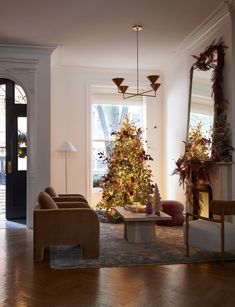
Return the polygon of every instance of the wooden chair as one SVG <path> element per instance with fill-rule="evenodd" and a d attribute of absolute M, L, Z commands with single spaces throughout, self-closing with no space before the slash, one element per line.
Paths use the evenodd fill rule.
<path fill-rule="evenodd" d="M 235 215 L 235 201 L 226 201 L 212 200 L 209 206 L 211 210 L 209 211 L 213 214 L 213 218 L 208 218 L 189 213 L 186 213 L 186 221 L 184 225 L 184 236 L 186 247 L 186 256 L 189 257 L 189 246 L 195 247 L 221 253 L 221 261 L 223 264 L 224 260 L 225 252 L 231 251 L 235 250 L 235 224 L 229 223 L 225 221 L 225 216 L 230 215 Z M 190 218 L 194 218 L 194 220 L 190 220 Z M 216 216 L 214 219 L 214 214 Z"/>

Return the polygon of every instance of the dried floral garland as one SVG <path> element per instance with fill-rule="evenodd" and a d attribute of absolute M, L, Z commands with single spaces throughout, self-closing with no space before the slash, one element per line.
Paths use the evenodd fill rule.
<path fill-rule="evenodd" d="M 224 98 L 222 85 L 223 81 L 223 76 L 225 49 L 227 48 L 221 38 L 216 44 L 214 40 L 211 45 L 206 48 L 205 51 L 198 56 L 193 55 L 192 57 L 197 60 L 193 65 L 191 69 L 197 69 L 204 71 L 210 70 L 212 67 L 213 71 L 212 76 L 211 82 L 212 80 L 212 95 L 213 95 L 216 114 L 219 113 L 224 112 L 226 109 L 227 102 Z"/>
<path fill-rule="evenodd" d="M 205 51 L 198 56 L 192 55 L 197 60 L 192 66 L 191 70 L 198 69 L 204 71 L 211 69 L 213 69 L 212 78 L 212 94 L 214 101 L 214 122 L 212 142 L 212 160 L 217 161 L 222 161 L 227 162 L 232 161 L 232 153 L 234 149 L 231 145 L 231 132 L 229 123 L 227 121 L 227 117 L 226 113 L 228 102 L 224 97 L 223 90 L 223 75 L 224 63 L 225 49 L 227 48 L 224 44 L 221 38 L 216 44 L 214 40 L 211 45 L 206 48 Z"/>

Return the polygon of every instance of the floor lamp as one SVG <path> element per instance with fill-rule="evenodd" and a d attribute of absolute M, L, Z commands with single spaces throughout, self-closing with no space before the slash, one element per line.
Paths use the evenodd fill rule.
<path fill-rule="evenodd" d="M 67 164 L 68 153 L 78 152 L 77 151 L 77 150 L 74 146 L 70 141 L 64 141 L 62 145 L 58 148 L 58 151 L 63 152 L 64 152 L 65 156 L 65 192 L 67 195 L 68 191 L 67 180 L 68 175 Z"/>

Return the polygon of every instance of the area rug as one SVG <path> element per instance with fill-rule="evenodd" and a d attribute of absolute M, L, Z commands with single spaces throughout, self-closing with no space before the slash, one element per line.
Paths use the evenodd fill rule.
<path fill-rule="evenodd" d="M 65 246 L 51 247 L 49 251 L 49 263 L 51 268 L 55 269 L 78 268 L 96 268 L 107 267 L 130 266 L 144 265 L 167 264 L 175 264 L 186 263 L 203 262 L 220 261 L 220 254 L 190 248 L 190 256 L 189 258 L 185 256 L 185 248 L 183 240 L 183 230 L 181 226 L 168 227 L 164 226 L 156 226 L 156 230 L 157 238 L 155 242 L 151 243 L 129 243 L 123 238 L 124 224 L 118 224 L 100 223 L 100 229 L 101 233 L 100 240 L 100 246 L 101 250 L 99 259 L 89 260 L 82 259 L 80 255 L 80 246 Z M 235 260 L 235 254 L 227 254 L 226 257 L 230 260 Z"/>

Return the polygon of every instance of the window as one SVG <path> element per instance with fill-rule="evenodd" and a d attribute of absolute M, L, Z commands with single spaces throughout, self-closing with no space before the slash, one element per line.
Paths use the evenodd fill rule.
<path fill-rule="evenodd" d="M 200 122 L 202 125 L 202 133 L 203 133 L 205 137 L 209 139 L 211 136 L 213 124 L 213 116 L 206 114 L 201 114 L 192 112 L 190 115 L 190 129 L 191 129 L 195 128 Z"/>
<path fill-rule="evenodd" d="M 21 171 L 26 171 L 27 169 L 27 117 L 19 117 L 17 118 L 18 136 L 18 146 L 17 151 L 18 161 L 17 166 L 18 164 L 18 170 Z"/>
<path fill-rule="evenodd" d="M 15 104 L 27 104 L 27 98 L 25 93 L 22 87 L 21 86 L 16 84 L 15 87 Z"/>
<path fill-rule="evenodd" d="M 125 103 L 121 100 L 114 95 L 105 95 L 105 91 L 104 94 L 98 95 L 92 95 L 92 106 L 92 176 L 93 188 L 98 188 L 100 185 L 100 180 L 105 173 L 106 169 L 106 163 L 99 156 L 100 152 L 104 154 L 104 157 L 108 157 L 112 149 L 114 138 L 111 133 L 118 130 L 123 119 L 128 115 L 129 119 L 134 122 L 137 126 L 142 128 L 144 132 L 146 126 L 145 115 L 145 106 L 142 99 L 135 100 L 133 99 L 129 102 L 125 100 Z"/>

